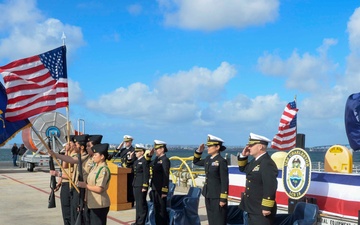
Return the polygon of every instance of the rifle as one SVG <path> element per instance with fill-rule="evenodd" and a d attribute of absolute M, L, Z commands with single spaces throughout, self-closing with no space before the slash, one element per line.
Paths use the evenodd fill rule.
<path fill-rule="evenodd" d="M 85 189 L 83 188 L 79 188 L 80 191 L 79 196 L 79 210 L 78 215 L 76 220 L 75 225 L 80 225 L 84 224 L 84 207 Z M 83 175 L 82 166 L 81 153 L 79 153 L 78 156 L 78 170 L 79 174 L 78 177 L 78 181 L 84 182 Z"/>
<path fill-rule="evenodd" d="M 57 182 L 55 176 L 51 175 L 50 184 L 51 191 L 49 196 L 48 203 L 48 208 L 54 208 L 56 207 L 55 198 L 55 189 L 57 185 Z M 52 157 L 50 157 L 49 162 L 50 171 L 51 170 L 55 170 L 54 162 Z"/>

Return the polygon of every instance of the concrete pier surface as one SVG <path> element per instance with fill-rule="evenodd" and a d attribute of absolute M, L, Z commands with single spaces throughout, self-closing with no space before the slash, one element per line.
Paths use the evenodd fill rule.
<path fill-rule="evenodd" d="M 63 224 L 61 210 L 59 195 L 59 190 L 56 194 L 56 208 L 48 209 L 48 199 L 50 191 L 50 176 L 48 168 L 43 168 L 39 167 L 34 169 L 34 172 L 30 172 L 25 168 L 14 167 L 11 162 L 0 162 L 0 191 L 1 195 L 0 212 L 0 218 L 1 224 L 21 225 L 25 224 L 32 225 L 56 225 Z M 135 208 L 119 211 L 109 211 L 107 223 L 109 225 L 129 225 L 135 221 Z M 205 206 L 204 199 L 201 195 L 198 211 L 202 225 L 208 225 Z M 186 193 L 179 192 L 175 190 L 175 194 L 184 194 Z"/>

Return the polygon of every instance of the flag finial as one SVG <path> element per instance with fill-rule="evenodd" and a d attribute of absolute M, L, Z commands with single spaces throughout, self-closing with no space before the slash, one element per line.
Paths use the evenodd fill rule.
<path fill-rule="evenodd" d="M 65 41 L 66 37 L 64 31 L 62 34 L 61 40 L 62 38 L 63 44 L 64 45 L 65 45 Z"/>

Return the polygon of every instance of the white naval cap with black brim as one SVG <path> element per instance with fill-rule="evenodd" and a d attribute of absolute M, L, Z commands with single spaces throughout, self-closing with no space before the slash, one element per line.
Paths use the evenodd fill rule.
<path fill-rule="evenodd" d="M 166 142 L 159 140 L 154 140 L 154 148 L 155 150 L 162 147 L 164 148 L 164 152 L 167 152 L 168 150 L 166 146 Z"/>
<path fill-rule="evenodd" d="M 135 152 L 141 151 L 145 152 L 146 148 L 143 144 L 135 144 Z"/>
<path fill-rule="evenodd" d="M 249 140 L 247 144 L 247 145 L 262 144 L 267 146 L 271 141 L 271 140 L 263 136 L 252 133 L 250 133 Z"/>
<path fill-rule="evenodd" d="M 220 151 L 224 151 L 226 148 L 227 147 L 223 146 L 224 140 L 220 138 L 210 134 L 208 134 L 207 143 L 205 144 L 209 147 L 210 146 L 216 145 L 220 145 L 221 147 L 220 146 Z"/>
<path fill-rule="evenodd" d="M 125 142 L 129 141 L 133 141 L 134 138 L 132 136 L 128 135 L 124 135 L 123 140 Z"/>

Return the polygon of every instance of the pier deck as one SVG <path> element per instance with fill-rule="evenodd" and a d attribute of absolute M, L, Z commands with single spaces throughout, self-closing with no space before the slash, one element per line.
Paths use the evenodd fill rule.
<path fill-rule="evenodd" d="M 40 168 L 35 168 L 34 172 L 28 172 L 26 168 L 13 167 L 11 162 L 0 162 L 0 190 L 1 194 L 0 217 L 2 224 L 23 225 L 24 223 L 32 225 L 32 224 L 41 225 L 57 225 L 62 224 L 61 205 L 60 206 L 59 192 L 56 192 L 56 208 L 48 209 L 48 199 L 50 191 L 49 182 L 50 184 L 50 177 L 48 169 Z M 107 223 L 109 225 L 129 225 L 134 222 L 135 214 L 135 208 L 119 211 L 109 211 Z M 201 195 L 199 207 L 199 214 L 201 222 L 201 225 L 208 225 L 204 200 L 204 199 Z M 175 194 L 185 194 L 176 191 Z"/>

